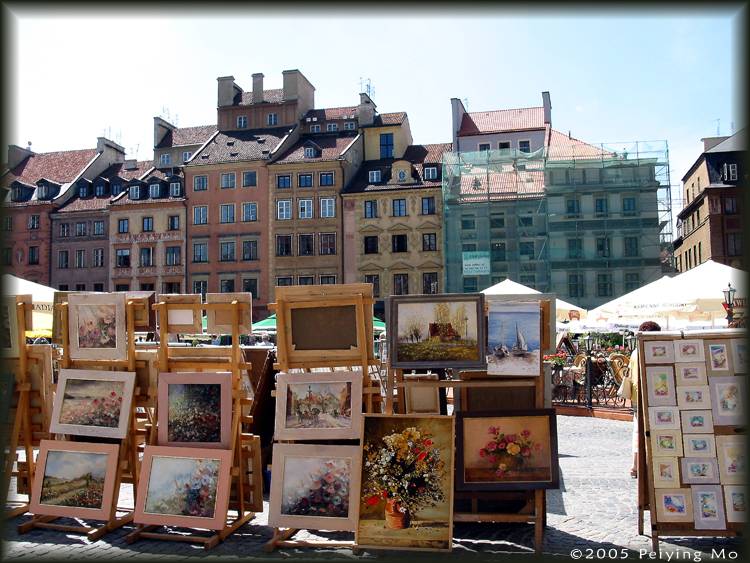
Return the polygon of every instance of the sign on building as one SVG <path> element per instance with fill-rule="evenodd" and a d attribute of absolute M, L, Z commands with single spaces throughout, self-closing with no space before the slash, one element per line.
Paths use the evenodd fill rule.
<path fill-rule="evenodd" d="M 463 276 L 490 275 L 490 251 L 467 251 L 462 252 L 463 270 Z"/>

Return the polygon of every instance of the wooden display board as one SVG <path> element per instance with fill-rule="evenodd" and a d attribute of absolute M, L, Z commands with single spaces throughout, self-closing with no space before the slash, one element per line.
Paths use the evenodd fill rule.
<path fill-rule="evenodd" d="M 731 358 L 731 344 L 727 350 L 730 356 L 726 358 L 726 370 L 716 371 L 712 366 L 707 342 L 738 340 L 744 346 L 747 331 L 740 329 L 727 329 L 718 331 L 637 332 L 639 369 L 638 452 L 638 534 L 644 534 L 644 510 L 650 511 L 652 550 L 659 556 L 659 538 L 666 536 L 701 536 L 728 537 L 740 535 L 745 523 L 726 521 L 724 487 L 745 483 L 728 482 L 723 475 L 710 476 L 706 483 L 721 490 L 719 512 L 725 515 L 724 526 L 714 529 L 697 526 L 694 509 L 681 521 L 669 521 L 660 507 L 661 500 L 672 491 L 692 499 L 692 489 L 703 486 L 685 475 L 683 461 L 689 458 L 705 460 L 707 468 L 713 466 L 718 473 L 719 453 L 715 451 L 699 455 L 704 457 L 692 458 L 684 448 L 684 437 L 698 436 L 713 444 L 729 436 L 744 437 L 745 426 L 737 424 L 718 424 L 714 417 L 711 427 L 700 433 L 685 427 L 685 412 L 700 416 L 711 412 L 712 407 L 697 409 L 678 399 L 680 393 L 691 390 L 710 391 L 711 405 L 717 400 L 711 387 L 711 378 L 731 376 L 745 384 L 747 366 L 735 366 Z M 659 434 L 673 433 L 682 440 L 674 455 L 663 456 L 663 451 L 656 452 L 654 441 L 659 439 Z M 700 341 L 700 355 L 704 359 L 680 357 L 680 343 L 692 344 Z M 678 372 L 684 366 L 695 367 L 690 377 L 695 377 L 701 385 L 685 390 L 684 379 L 678 379 Z M 655 473 L 658 469 L 661 480 L 668 476 L 673 479 L 671 486 L 657 486 Z M 656 421 L 672 428 L 660 430 L 648 418 L 657 416 L 662 409 L 665 415 Z M 670 423 L 666 420 L 673 415 L 676 419 Z M 667 385 L 652 384 L 650 379 Z M 674 465 L 674 471 L 666 467 L 661 466 Z M 670 371 L 674 380 L 670 383 Z M 667 373 L 662 378 L 660 371 Z"/>

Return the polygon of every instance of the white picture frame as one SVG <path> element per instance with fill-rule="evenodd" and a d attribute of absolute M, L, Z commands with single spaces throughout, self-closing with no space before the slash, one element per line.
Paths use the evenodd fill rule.
<path fill-rule="evenodd" d="M 744 374 L 748 372 L 747 344 L 744 339 L 736 338 L 731 340 L 732 359 L 735 373 L 740 373 Z"/>
<path fill-rule="evenodd" d="M 667 341 L 655 340 L 653 341 L 645 341 L 643 345 L 644 347 L 644 359 L 646 364 L 671 364 L 675 362 L 674 347 L 672 341 Z"/>
<path fill-rule="evenodd" d="M 69 340 L 69 355 L 72 360 L 127 360 L 127 343 L 125 301 L 125 293 L 100 293 L 76 292 L 68 294 L 68 310 Z"/>
<path fill-rule="evenodd" d="M 716 457 L 716 446 L 714 436 L 713 434 L 688 434 L 683 435 L 684 457 L 695 457 L 712 458 Z"/>
<path fill-rule="evenodd" d="M 691 485 L 693 507 L 695 515 L 694 522 L 694 526 L 696 530 L 701 530 L 705 529 L 726 530 L 725 506 L 721 486 L 717 485 Z"/>
<path fill-rule="evenodd" d="M 677 401 L 675 387 L 674 370 L 671 365 L 659 365 L 655 366 L 646 366 L 646 373 L 648 400 L 649 406 L 677 406 Z"/>
<path fill-rule="evenodd" d="M 680 430 L 680 417 L 678 408 L 675 406 L 660 406 L 654 407 L 648 406 L 648 418 L 651 431 L 655 429 L 664 430 L 671 429 L 676 430 Z"/>
<path fill-rule="evenodd" d="M 653 458 L 660 457 L 683 457 L 683 438 L 682 433 L 678 430 L 663 430 L 659 429 L 650 431 L 652 454 Z"/>
<path fill-rule="evenodd" d="M 655 488 L 675 488 L 680 486 L 680 465 L 677 457 L 653 457 L 653 483 Z"/>
<path fill-rule="evenodd" d="M 696 385 L 692 386 L 685 386 L 677 387 L 677 404 L 681 410 L 703 410 L 711 408 L 711 404 L 710 389 L 708 385 Z"/>
<path fill-rule="evenodd" d="M 718 462 L 716 458 L 697 457 L 684 457 L 680 459 L 682 482 L 684 484 L 720 484 L 720 476 Z"/>
<path fill-rule="evenodd" d="M 704 344 L 702 339 L 679 339 L 674 341 L 674 354 L 675 362 L 705 362 Z"/>
<path fill-rule="evenodd" d="M 720 480 L 723 485 L 743 485 L 747 483 L 747 455 L 746 440 L 745 436 L 739 435 L 721 435 L 716 437 L 716 444 L 717 458 L 719 462 L 720 472 Z"/>
<path fill-rule="evenodd" d="M 709 408 L 708 410 L 684 410 L 680 412 L 682 427 L 683 434 L 714 434 L 713 416 L 712 412 Z"/>
<path fill-rule="evenodd" d="M 732 356 L 731 343 L 730 339 L 712 339 L 704 341 L 706 362 L 709 376 L 719 376 L 734 375 Z"/>

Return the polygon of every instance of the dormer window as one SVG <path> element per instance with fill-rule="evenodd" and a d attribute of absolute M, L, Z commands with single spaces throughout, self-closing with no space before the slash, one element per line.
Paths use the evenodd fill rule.
<path fill-rule="evenodd" d="M 248 121 L 247 116 L 242 115 L 237 117 L 237 127 L 238 129 L 242 129 L 247 128 L 248 124 Z"/>
<path fill-rule="evenodd" d="M 160 190 L 160 184 L 156 183 L 149 185 L 149 197 L 153 198 L 157 198 L 161 197 Z"/>
<path fill-rule="evenodd" d="M 307 158 L 314 158 L 315 156 L 315 149 L 312 147 L 305 147 L 304 150 L 304 157 Z"/>
<path fill-rule="evenodd" d="M 427 180 L 433 180 L 437 179 L 437 167 L 431 166 L 429 167 L 425 167 L 424 170 L 424 179 Z"/>
<path fill-rule="evenodd" d="M 406 180 L 407 175 L 405 171 L 403 170 L 399 170 L 397 174 L 398 180 L 400 182 L 405 182 Z"/>
<path fill-rule="evenodd" d="M 38 188 L 38 199 L 43 200 L 48 199 L 49 197 L 49 186 L 45 185 L 43 185 Z"/>
<path fill-rule="evenodd" d="M 329 132 L 336 132 L 338 129 L 338 124 L 336 123 L 328 123 L 326 127 L 326 130 Z"/>
<path fill-rule="evenodd" d="M 141 186 L 139 185 L 133 185 L 135 186 L 130 186 L 129 191 L 129 199 L 134 200 L 139 200 L 140 198 L 140 190 Z"/>
<path fill-rule="evenodd" d="M 102 183 L 95 185 L 95 195 L 98 197 L 104 196 L 106 192 L 106 186 Z"/>
<path fill-rule="evenodd" d="M 120 183 L 116 183 L 112 185 L 112 196 L 116 196 L 120 194 L 122 190 L 122 186 Z"/>
<path fill-rule="evenodd" d="M 191 157 L 192 156 L 192 152 L 188 151 L 184 151 L 182 154 L 182 157 L 183 163 L 188 161 Z"/>
<path fill-rule="evenodd" d="M 373 170 L 369 171 L 369 182 L 372 183 L 377 183 L 381 182 L 381 171 L 379 170 Z"/>
<path fill-rule="evenodd" d="M 160 165 L 162 166 L 166 166 L 170 165 L 170 155 L 167 153 L 165 153 L 160 155 Z"/>
<path fill-rule="evenodd" d="M 173 197 L 181 197 L 181 183 L 179 182 L 171 182 L 170 185 L 170 196 Z"/>
<path fill-rule="evenodd" d="M 79 188 L 79 196 L 83 198 L 88 196 L 88 186 L 84 184 L 81 184 Z"/>
<path fill-rule="evenodd" d="M 19 202 L 23 200 L 23 189 L 17 186 L 12 189 L 11 196 L 11 200 L 14 202 Z"/>
<path fill-rule="evenodd" d="M 356 123 L 354 122 L 345 122 L 344 125 L 344 129 L 347 130 L 355 130 L 356 128 Z"/>
<path fill-rule="evenodd" d="M 320 131 L 320 126 L 319 124 L 315 124 L 310 126 L 310 132 L 313 133 L 319 133 Z"/>
<path fill-rule="evenodd" d="M 278 124 L 278 115 L 275 113 L 269 113 L 267 116 L 267 125 L 272 126 L 274 126 Z"/>

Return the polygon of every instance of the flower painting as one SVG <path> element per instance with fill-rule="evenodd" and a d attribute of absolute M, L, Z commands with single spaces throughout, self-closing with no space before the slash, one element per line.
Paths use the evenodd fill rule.
<path fill-rule="evenodd" d="M 79 348 L 115 348 L 117 343 L 116 324 L 116 309 L 114 305 L 79 305 L 77 309 L 78 317 L 78 333 L 77 335 Z"/>
<path fill-rule="evenodd" d="M 694 485 L 692 488 L 693 504 L 695 515 L 695 529 L 725 529 L 726 527 L 722 490 L 719 485 Z"/>
<path fill-rule="evenodd" d="M 453 445 L 454 417 L 435 415 L 365 415 L 362 453 L 362 484 L 360 510 L 355 542 L 363 547 L 450 550 L 452 534 L 451 508 L 453 501 Z"/>
<path fill-rule="evenodd" d="M 714 424 L 718 426 L 727 425 L 740 425 L 744 424 L 746 417 L 744 405 L 745 395 L 745 377 L 729 376 L 718 376 L 716 377 L 711 377 L 709 383 L 711 391 L 711 399 Z"/>
<path fill-rule="evenodd" d="M 683 433 L 713 433 L 714 430 L 712 412 L 709 410 L 681 410 L 682 428 Z"/>
<path fill-rule="evenodd" d="M 669 456 L 671 457 L 683 455 L 683 438 L 681 433 L 677 430 L 651 430 L 651 441 L 653 456 Z"/>
<path fill-rule="evenodd" d="M 683 437 L 685 457 L 693 456 L 696 457 L 716 457 L 716 452 L 714 436 L 710 434 L 688 434 Z"/>
<path fill-rule="evenodd" d="M 488 328 L 487 373 L 491 375 L 524 376 L 539 376 L 542 368 L 541 346 L 542 328 L 540 303 L 521 303 L 491 302 L 489 307 Z"/>
<path fill-rule="evenodd" d="M 678 388 L 677 397 L 677 402 L 679 407 L 684 410 L 699 409 L 706 409 L 711 407 L 710 392 L 708 385 L 697 385 L 693 386 L 683 386 Z"/>
<path fill-rule="evenodd" d="M 693 522 L 691 488 L 675 488 L 673 489 L 656 489 L 656 510 L 658 521 L 665 522 Z"/>
<path fill-rule="evenodd" d="M 704 362 L 705 360 L 703 340 L 698 339 L 692 339 L 688 340 L 674 340 L 674 354 L 676 362 Z"/>
<path fill-rule="evenodd" d="M 686 386 L 695 385 L 703 385 L 707 384 L 706 367 L 705 363 L 692 362 L 694 363 L 679 363 L 675 365 L 677 377 L 677 384 Z"/>
<path fill-rule="evenodd" d="M 662 406 L 654 407 L 648 406 L 648 418 L 651 429 L 680 429 L 680 423 L 679 412 L 677 407 L 660 407 Z"/>
<path fill-rule="evenodd" d="M 73 293 L 68 296 L 70 353 L 72 359 L 102 359 L 121 360 L 127 358 L 127 353 L 125 327 L 125 301 L 124 294 L 118 293 L 106 294 L 84 293 Z"/>

